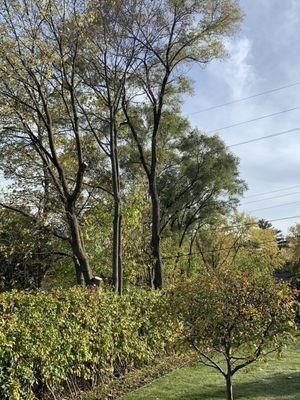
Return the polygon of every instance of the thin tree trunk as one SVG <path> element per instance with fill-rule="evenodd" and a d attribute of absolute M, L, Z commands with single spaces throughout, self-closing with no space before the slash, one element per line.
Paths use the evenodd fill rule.
<path fill-rule="evenodd" d="M 230 373 L 228 373 L 226 377 L 226 390 L 227 400 L 233 400 L 233 392 L 232 381 L 232 377 Z"/>
<path fill-rule="evenodd" d="M 114 289 L 116 293 L 119 293 L 119 240 L 120 218 L 120 211 L 118 199 L 114 198 L 114 209 L 113 230 L 113 242 L 112 263 L 112 277 Z"/>
<path fill-rule="evenodd" d="M 122 220 L 121 211 L 120 188 L 120 182 L 119 165 L 117 143 L 117 133 L 115 128 L 112 125 L 110 128 L 110 156 L 111 160 L 112 176 L 112 188 L 114 200 L 114 208 L 113 231 L 113 243 L 112 266 L 112 276 L 113 284 L 115 292 L 121 294 L 122 292 L 123 281 L 122 272 L 121 245 L 121 218 Z"/>
<path fill-rule="evenodd" d="M 74 256 L 77 260 L 75 265 L 75 269 L 77 280 L 82 283 L 82 278 L 79 278 L 79 268 L 83 276 L 85 285 L 91 285 L 93 280 L 93 276 L 85 250 L 84 250 L 82 238 L 80 232 L 78 221 L 75 211 L 72 206 L 68 206 L 66 212 L 67 214 L 67 218 L 71 235 L 71 244 Z"/>
<path fill-rule="evenodd" d="M 118 264 L 119 270 L 118 274 L 119 282 L 118 287 L 119 291 L 119 295 L 122 295 L 123 291 L 123 274 L 122 255 L 122 242 L 121 244 L 122 236 L 122 230 L 121 232 L 122 224 L 122 214 L 120 214 L 119 225 L 119 260 Z"/>
<path fill-rule="evenodd" d="M 161 289 L 163 285 L 162 260 L 161 256 L 160 239 L 160 209 L 159 198 L 156 183 L 155 177 L 152 177 L 149 187 L 152 209 L 152 232 L 151 243 L 153 262 L 154 260 L 153 267 L 153 285 L 155 289 Z"/>
<path fill-rule="evenodd" d="M 227 372 L 225 377 L 226 381 L 226 392 L 227 400 L 233 400 L 233 394 L 232 379 L 232 375 L 231 354 L 231 349 L 230 345 L 226 345 L 225 349 L 226 355 Z"/>

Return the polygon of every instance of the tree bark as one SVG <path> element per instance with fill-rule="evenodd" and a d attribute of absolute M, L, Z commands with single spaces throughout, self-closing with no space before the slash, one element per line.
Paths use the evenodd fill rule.
<path fill-rule="evenodd" d="M 233 400 L 233 392 L 232 381 L 232 377 L 230 373 L 226 375 L 226 390 L 227 400 Z"/>
<path fill-rule="evenodd" d="M 72 206 L 67 206 L 66 209 L 67 218 L 69 226 L 71 237 L 71 245 L 73 252 L 74 257 L 76 258 L 75 265 L 75 270 L 78 283 L 80 282 L 82 284 L 84 280 L 85 285 L 91 285 L 93 281 L 93 276 L 86 253 L 83 246 L 78 220 L 75 210 Z M 83 277 L 83 281 L 80 275 L 79 270 Z"/>
<path fill-rule="evenodd" d="M 113 243 L 112 266 L 112 277 L 114 289 L 116 293 L 122 294 L 123 286 L 122 268 L 121 249 L 121 222 L 122 218 L 121 211 L 120 186 L 120 181 L 119 162 L 117 144 L 117 132 L 112 123 L 110 129 L 110 153 L 112 173 L 112 188 L 114 200 L 114 208 L 113 231 Z M 111 122 L 115 119 L 111 116 Z"/>
<path fill-rule="evenodd" d="M 225 376 L 226 382 L 226 394 L 227 400 L 233 400 L 233 396 L 232 379 L 233 373 L 232 373 L 231 354 L 231 348 L 230 344 L 225 343 L 225 353 L 226 357 L 227 371 Z"/>
<path fill-rule="evenodd" d="M 161 289 L 163 286 L 162 260 L 161 256 L 160 235 L 160 208 L 159 199 L 155 176 L 150 180 L 149 189 L 151 199 L 152 213 L 151 211 L 152 227 L 151 243 L 153 262 L 153 272 L 152 276 L 153 282 L 152 282 L 155 289 Z"/>
<path fill-rule="evenodd" d="M 85 285 L 84 278 L 80 265 L 76 257 L 74 255 L 73 259 L 75 267 L 76 277 L 76 281 L 78 285 L 83 286 Z"/>
<path fill-rule="evenodd" d="M 122 241 L 122 230 L 121 232 L 122 224 L 122 213 L 120 214 L 119 225 L 119 261 L 118 263 L 119 271 L 118 275 L 119 279 L 119 286 L 118 284 L 119 292 L 118 290 L 119 295 L 122 295 L 123 291 L 123 274 L 122 255 L 122 245 L 121 247 Z"/>
<path fill-rule="evenodd" d="M 114 209 L 113 230 L 113 241 L 112 262 L 112 277 L 114 289 L 116 293 L 119 293 L 119 274 L 120 270 L 119 265 L 119 251 L 120 247 L 119 243 L 120 221 L 120 211 L 119 202 L 114 196 Z"/>

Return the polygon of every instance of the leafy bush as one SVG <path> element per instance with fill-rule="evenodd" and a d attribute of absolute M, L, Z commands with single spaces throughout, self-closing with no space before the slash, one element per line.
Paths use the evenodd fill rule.
<path fill-rule="evenodd" d="M 70 290 L 59 290 L 51 294 L 18 292 L 4 293 L 0 294 L 0 398 L 12 400 L 42 398 L 48 393 L 57 393 L 71 382 L 96 383 L 115 374 L 121 374 L 132 367 L 137 367 L 154 359 L 171 348 L 172 344 L 174 328 L 164 295 L 150 292 L 134 292 L 120 297 L 112 293 L 99 292 L 88 289 L 74 288 Z"/>

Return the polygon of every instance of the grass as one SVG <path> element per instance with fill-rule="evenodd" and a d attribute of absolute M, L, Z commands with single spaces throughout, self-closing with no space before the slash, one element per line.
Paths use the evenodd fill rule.
<path fill-rule="evenodd" d="M 259 362 L 252 368 L 250 372 L 240 371 L 234 377 L 234 395 L 236 400 L 300 400 L 300 340 L 285 352 L 285 357 L 282 361 L 271 357 L 267 363 Z M 182 368 L 172 372 L 166 376 L 155 381 L 148 386 L 134 391 L 121 398 L 123 400 L 212 400 L 225 399 L 225 382 L 223 377 L 217 372 L 204 366 L 198 364 Z"/>

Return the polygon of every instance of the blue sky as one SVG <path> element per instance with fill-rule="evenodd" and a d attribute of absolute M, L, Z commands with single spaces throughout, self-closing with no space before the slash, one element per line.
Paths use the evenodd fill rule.
<path fill-rule="evenodd" d="M 191 98 L 187 98 L 184 105 L 184 114 L 189 116 L 192 125 L 207 132 L 236 123 L 300 106 L 300 0 L 240 0 L 245 17 L 240 32 L 227 44 L 231 57 L 225 61 L 215 61 L 203 68 L 195 66 L 190 73 L 195 82 L 195 95 Z M 232 148 L 233 152 L 240 158 L 240 171 L 242 178 L 246 180 L 249 190 L 244 197 L 263 193 L 267 194 L 243 199 L 240 209 L 260 218 L 277 219 L 300 214 L 300 131 Z M 219 132 L 220 137 L 229 145 L 257 137 L 300 127 L 300 109 L 225 130 Z M 190 114 L 201 110 L 219 104 L 291 84 L 299 82 L 299 85 L 244 101 L 205 112 Z M 290 224 L 300 222 L 300 218 L 274 222 L 272 224 L 285 232 Z M 294 202 L 294 204 L 282 206 L 282 204 Z M 265 210 L 258 209 L 272 207 Z M 268 199 L 275 196 L 281 197 Z"/>

